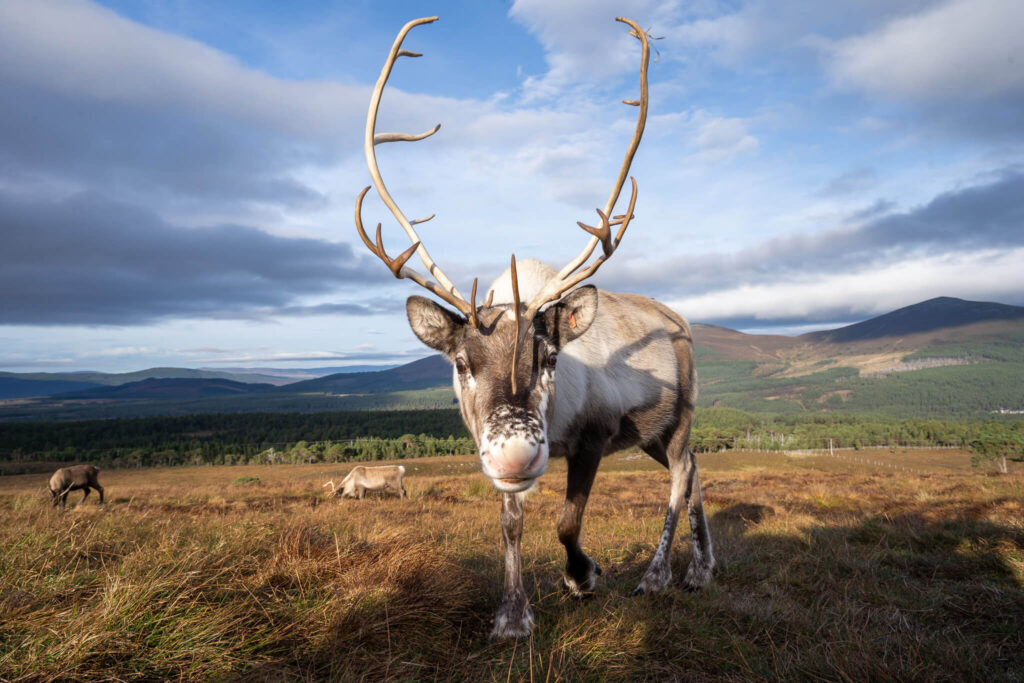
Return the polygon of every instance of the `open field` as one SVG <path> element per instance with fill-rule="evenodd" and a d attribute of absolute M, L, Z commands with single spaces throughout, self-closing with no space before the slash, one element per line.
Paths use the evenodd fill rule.
<path fill-rule="evenodd" d="M 731 452 L 699 456 L 718 568 L 713 586 L 691 595 L 677 586 L 690 556 L 685 523 L 677 536 L 674 589 L 663 595 L 629 599 L 657 543 L 667 497 L 667 475 L 644 456 L 612 455 L 599 473 L 584 525 L 583 545 L 604 569 L 594 598 L 581 603 L 565 597 L 556 585 L 564 558 L 554 530 L 564 488 L 564 463 L 556 461 L 528 501 L 523 545 L 524 577 L 538 623 L 533 637 L 514 643 L 487 643 L 490 621 L 502 589 L 497 496 L 471 456 L 405 461 L 410 500 L 325 501 L 320 484 L 348 468 L 327 465 L 172 468 L 101 472 L 109 505 L 86 504 L 62 514 L 49 506 L 40 474 L 0 478 L 0 680 L 111 679 L 381 680 L 663 680 L 670 679 L 1021 680 L 1024 673 L 1024 472 L 1019 464 L 1002 478 L 971 469 L 964 451 L 884 450 L 829 456 Z M 243 477 L 259 477 L 259 483 L 234 483 Z"/>

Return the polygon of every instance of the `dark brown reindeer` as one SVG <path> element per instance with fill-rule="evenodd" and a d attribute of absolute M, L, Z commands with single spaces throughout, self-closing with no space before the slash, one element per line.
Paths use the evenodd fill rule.
<path fill-rule="evenodd" d="M 680 511 L 687 504 L 692 540 L 692 558 L 684 579 L 688 590 L 709 584 L 715 562 L 703 509 L 697 466 L 688 443 L 697 390 L 691 335 L 687 322 L 662 304 L 640 295 L 608 292 L 579 284 L 594 273 L 616 250 L 633 216 L 638 189 L 634 178 L 628 208 L 620 215 L 612 215 L 644 128 L 648 104 L 647 77 L 649 50 L 647 34 L 629 19 L 618 18 L 642 44 L 640 99 L 624 103 L 639 107 L 637 126 L 614 187 L 596 227 L 578 224 L 592 236 L 581 254 L 559 271 L 532 259 L 513 265 L 493 283 L 486 303 L 476 306 L 477 280 L 468 302 L 431 258 L 413 226 L 430 219 L 408 220 L 384 186 L 373 147 L 384 142 L 420 140 L 436 132 L 440 126 L 420 135 L 374 132 L 382 93 L 398 56 L 420 57 L 401 46 L 411 28 L 437 20 L 437 16 L 410 21 L 399 31 L 371 97 L 365 133 L 365 154 L 374 186 L 413 244 L 394 259 L 384 251 L 379 223 L 374 244 L 361 225 L 361 205 L 369 186 L 356 201 L 355 220 L 359 236 L 398 278 L 409 278 L 457 310 L 453 311 L 417 295 L 407 299 L 407 315 L 413 331 L 426 345 L 445 354 L 454 363 L 453 384 L 465 422 L 477 444 L 482 471 L 502 494 L 501 523 L 505 561 L 504 594 L 493 625 L 492 638 L 525 636 L 535 623 L 522 583 L 520 550 L 524 494 L 545 471 L 549 455 L 566 457 L 568 466 L 566 497 L 556 530 L 568 556 L 563 579 L 570 592 L 582 597 L 592 592 L 600 569 L 579 545 L 583 512 L 602 456 L 636 444 L 670 471 L 670 495 L 662 536 L 649 566 L 633 595 L 664 590 L 671 580 L 670 551 Z M 405 265 L 414 253 L 419 255 L 431 279 Z M 603 252 L 586 266 L 598 244 Z"/>
<path fill-rule="evenodd" d="M 104 500 L 104 490 L 98 481 L 99 468 L 89 465 L 77 465 L 69 467 L 58 469 L 51 477 L 48 485 L 54 507 L 60 504 L 62 510 L 66 508 L 66 500 L 69 492 L 75 490 L 84 490 L 84 494 L 79 504 L 83 503 L 93 488 L 99 492 L 100 499 L 98 503 L 103 504 Z"/>

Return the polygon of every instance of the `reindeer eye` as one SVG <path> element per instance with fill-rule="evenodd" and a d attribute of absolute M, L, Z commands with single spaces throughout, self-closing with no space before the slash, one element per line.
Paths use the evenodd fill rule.
<path fill-rule="evenodd" d="M 456 368 L 459 374 L 464 374 L 468 371 L 468 367 L 465 361 L 461 358 L 457 358 L 455 362 Z"/>

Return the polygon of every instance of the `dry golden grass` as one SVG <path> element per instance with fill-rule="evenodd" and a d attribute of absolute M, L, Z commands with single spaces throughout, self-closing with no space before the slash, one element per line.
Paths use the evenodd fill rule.
<path fill-rule="evenodd" d="M 41 476 L 0 477 L 0 679 L 499 680 L 839 679 L 844 680 L 1021 680 L 1024 661 L 1024 472 L 998 477 L 970 470 L 966 452 L 882 451 L 855 454 L 869 462 L 753 452 L 700 455 L 709 518 L 719 566 L 713 586 L 693 595 L 677 587 L 690 555 L 684 522 L 673 561 L 676 587 L 661 596 L 627 597 L 646 567 L 661 530 L 668 476 L 647 458 L 613 455 L 599 473 L 584 526 L 584 545 L 604 570 L 595 598 L 581 603 L 565 597 L 556 584 L 564 558 L 554 530 L 564 488 L 564 463 L 556 462 L 528 502 L 523 548 L 524 574 L 538 623 L 534 636 L 515 643 L 488 643 L 487 638 L 501 588 L 497 497 L 471 456 L 406 461 L 409 500 L 326 501 L 319 484 L 345 473 L 344 466 L 211 467 L 101 472 L 110 504 L 99 508 L 93 499 L 63 514 L 48 506 Z M 911 464 L 926 474 L 897 471 L 885 465 Z M 259 483 L 232 483 L 241 477 L 259 477 Z"/>

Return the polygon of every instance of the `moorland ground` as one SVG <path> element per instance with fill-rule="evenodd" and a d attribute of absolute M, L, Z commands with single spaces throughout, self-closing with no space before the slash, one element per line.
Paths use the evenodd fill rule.
<path fill-rule="evenodd" d="M 745 680 L 750 678 L 856 680 L 1021 680 L 1024 670 L 1024 467 L 1000 477 L 972 468 L 965 451 L 887 450 L 826 455 L 732 452 L 699 455 L 718 568 L 713 586 L 691 595 L 680 588 L 690 552 L 685 521 L 676 538 L 673 587 L 665 594 L 630 598 L 658 541 L 667 497 L 667 474 L 645 456 L 627 453 L 610 456 L 598 476 L 584 522 L 583 545 L 604 570 L 592 600 L 567 598 L 557 584 L 564 558 L 554 530 L 564 491 L 564 463 L 555 461 L 528 503 L 523 545 L 524 576 L 538 624 L 532 637 L 493 644 L 486 639 L 502 587 L 498 498 L 472 455 L 406 461 L 409 499 L 327 500 L 320 484 L 347 471 L 346 465 L 203 467 L 103 471 L 108 505 L 96 506 L 96 496 L 63 514 L 50 507 L 43 475 L 0 476 L 0 679 L 491 680 Z"/>

